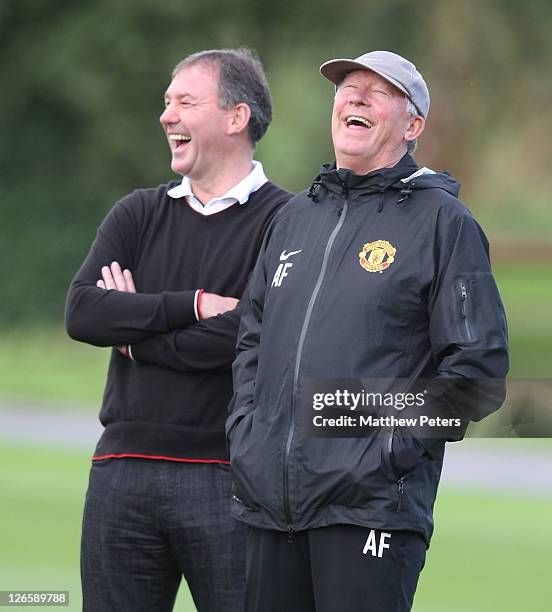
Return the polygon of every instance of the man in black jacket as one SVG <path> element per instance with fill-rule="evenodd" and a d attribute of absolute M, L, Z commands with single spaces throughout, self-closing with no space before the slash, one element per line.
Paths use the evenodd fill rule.
<path fill-rule="evenodd" d="M 226 427 L 235 487 L 232 515 L 248 524 L 247 611 L 402 612 L 410 609 L 433 529 L 432 512 L 444 454 L 444 441 L 462 439 L 469 420 L 478 420 L 499 406 L 503 398 L 502 381 L 481 393 L 473 381 L 503 379 L 508 369 L 506 322 L 502 304 L 491 273 L 486 237 L 467 209 L 457 200 L 458 186 L 450 176 L 418 168 L 410 154 L 423 130 L 429 109 L 429 93 L 423 78 L 411 62 L 391 52 L 373 51 L 353 60 L 332 60 L 322 65 L 320 72 L 337 86 L 331 124 L 336 163 L 325 165 L 309 191 L 299 194 L 275 216 L 253 275 L 240 327 L 237 358 L 234 364 L 234 395 Z"/>
<path fill-rule="evenodd" d="M 96 346 L 113 346 L 100 419 L 105 428 L 94 455 L 84 513 L 81 558 L 84 610 L 171 610 L 183 574 L 199 611 L 216 612 L 243 610 L 245 528 L 229 517 L 230 481 L 224 426 L 227 405 L 232 395 L 231 371 L 239 319 L 237 300 L 244 291 L 268 225 L 278 207 L 291 195 L 268 181 L 259 162 L 252 161 L 253 149 L 271 122 L 271 98 L 261 63 L 247 49 L 202 51 L 185 58 L 174 69 L 160 120 L 172 153 L 171 169 L 184 178 L 152 189 L 138 189 L 118 202 L 103 221 L 88 255 L 70 286 L 66 311 L 67 330 L 73 338 Z"/>

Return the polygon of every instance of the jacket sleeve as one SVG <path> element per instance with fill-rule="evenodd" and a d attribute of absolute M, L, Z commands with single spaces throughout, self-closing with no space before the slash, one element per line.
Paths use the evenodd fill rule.
<path fill-rule="evenodd" d="M 101 268 L 115 261 L 119 262 L 122 268 L 135 269 L 140 231 L 144 222 L 143 206 L 135 192 L 116 204 L 99 227 L 96 238 L 85 260 L 70 286 L 66 303 L 65 322 L 68 333 L 73 339 L 99 346 L 112 346 L 139 342 L 155 334 L 164 333 L 176 328 L 186 327 L 195 321 L 194 303 L 195 291 L 165 292 L 156 294 L 130 293 L 113 290 L 106 290 L 96 287 L 97 280 L 101 278 Z"/>
<path fill-rule="evenodd" d="M 271 232 L 269 228 L 260 251 L 259 257 L 253 272 L 247 289 L 244 295 L 236 351 L 236 357 L 232 367 L 233 377 L 234 394 L 229 406 L 229 417 L 226 423 L 226 433 L 228 440 L 232 430 L 238 422 L 255 408 L 254 399 L 262 321 L 267 280 L 264 257 Z"/>
<path fill-rule="evenodd" d="M 446 436 L 449 441 L 463 438 L 469 421 L 478 421 L 499 408 L 505 397 L 505 378 L 509 367 L 506 317 L 499 293 L 491 271 L 487 240 L 482 230 L 467 211 L 457 216 L 443 215 L 438 221 L 434 243 L 436 262 L 435 273 L 428 301 L 430 351 L 429 360 L 433 363 L 435 375 L 427 384 L 425 409 L 430 415 L 459 419 L 462 425 Z"/>
<path fill-rule="evenodd" d="M 229 312 L 203 320 L 185 328 L 153 336 L 131 346 L 132 356 L 136 361 L 148 363 L 182 372 L 223 370 L 230 368 L 235 357 L 235 351 L 242 301 L 236 308 Z"/>
<path fill-rule="evenodd" d="M 490 266 L 487 240 L 481 228 L 470 215 L 466 214 L 450 223 L 435 242 L 438 255 L 436 275 L 429 296 L 430 337 L 433 355 L 438 367 L 437 376 L 458 376 L 472 378 L 504 378 L 508 372 L 507 327 L 504 309 Z"/>

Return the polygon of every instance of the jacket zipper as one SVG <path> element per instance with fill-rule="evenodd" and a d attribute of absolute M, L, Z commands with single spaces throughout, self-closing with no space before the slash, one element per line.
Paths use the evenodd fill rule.
<path fill-rule="evenodd" d="M 408 474 L 405 474 L 396 480 L 398 495 L 396 508 L 396 512 L 399 512 L 402 508 L 404 496 L 404 482 L 408 476 Z M 387 448 L 386 448 L 389 461 L 389 466 L 391 470 L 393 470 L 392 463 L 392 445 L 395 427 L 391 427 L 391 431 L 389 436 L 387 439 Z"/>
<path fill-rule="evenodd" d="M 293 527 L 289 497 L 289 456 L 294 433 L 296 396 L 298 388 L 298 381 L 302 352 L 312 312 L 326 272 L 330 252 L 336 237 L 342 226 L 346 216 L 348 205 L 347 200 L 345 195 L 344 201 L 344 205 L 338 221 L 331 234 L 326 245 L 321 269 L 315 286 L 310 298 L 300 334 L 299 339 L 296 357 L 293 381 L 293 388 L 291 418 L 286 443 L 284 459 L 284 509 L 286 518 L 288 525 L 288 541 L 293 541 L 293 535 L 294 531 Z"/>
<path fill-rule="evenodd" d="M 460 282 L 461 304 L 461 318 L 463 319 L 466 333 L 468 340 L 472 342 L 472 336 L 467 315 L 467 309 L 466 307 L 468 299 L 468 293 L 466 285 L 463 280 Z"/>
<path fill-rule="evenodd" d="M 405 393 L 410 391 L 414 383 L 425 369 L 427 365 L 432 358 L 432 354 L 429 350 L 424 359 L 419 362 L 418 366 L 410 378 L 408 384 L 404 390 Z M 385 441 L 385 445 L 384 449 L 386 452 L 390 468 L 392 472 L 392 447 L 394 436 L 395 426 L 391 425 L 388 436 Z M 398 511 L 402 503 L 403 483 L 405 478 L 404 476 L 397 481 L 397 483 L 399 490 L 399 500 L 397 510 Z"/>

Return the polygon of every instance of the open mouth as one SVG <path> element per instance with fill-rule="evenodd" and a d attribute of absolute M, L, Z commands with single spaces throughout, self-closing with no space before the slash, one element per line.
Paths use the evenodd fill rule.
<path fill-rule="evenodd" d="M 169 140 L 174 144 L 174 148 L 177 150 L 185 146 L 191 139 L 191 137 L 183 134 L 169 134 Z"/>
<path fill-rule="evenodd" d="M 365 129 L 371 129 L 373 125 L 369 120 L 363 117 L 357 116 L 349 116 L 345 118 L 345 122 L 348 128 L 353 127 L 357 127 Z"/>

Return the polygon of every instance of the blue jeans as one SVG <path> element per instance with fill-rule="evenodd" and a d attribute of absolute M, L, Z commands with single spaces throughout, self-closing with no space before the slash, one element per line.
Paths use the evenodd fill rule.
<path fill-rule="evenodd" d="M 222 464 L 190 463 L 128 458 L 95 462 L 92 466 L 84 513 L 81 549 L 81 570 L 84 610 L 102 612 L 172 611 L 182 574 L 186 579 L 196 606 L 200 612 L 242 612 L 244 607 L 246 527 L 230 517 L 231 482 L 228 467 Z"/>

